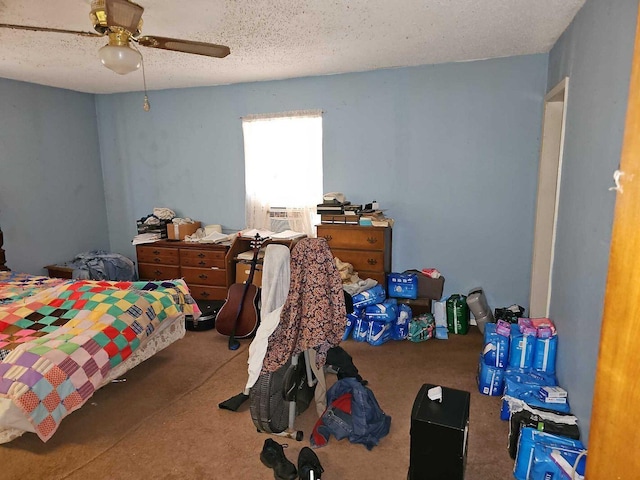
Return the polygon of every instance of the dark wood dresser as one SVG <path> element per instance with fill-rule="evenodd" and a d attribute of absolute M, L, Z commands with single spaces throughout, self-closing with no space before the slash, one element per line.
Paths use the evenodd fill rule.
<path fill-rule="evenodd" d="M 233 280 L 233 276 L 227 267 L 227 256 L 230 246 L 215 244 L 204 244 L 188 242 L 163 240 L 155 243 L 136 245 L 138 272 L 140 280 L 160 280 L 184 278 L 194 299 L 199 300 L 226 300 L 227 291 Z"/>
<path fill-rule="evenodd" d="M 6 262 L 4 249 L 2 248 L 3 244 L 3 234 L 1 229 L 0 232 L 0 271 L 5 271 L 10 270 L 6 266 Z"/>
<path fill-rule="evenodd" d="M 326 238 L 334 256 L 345 262 L 352 264 L 361 279 L 373 278 L 386 288 L 386 274 L 391 273 L 392 263 L 391 253 L 392 249 L 392 227 L 379 227 L 352 225 L 330 224 L 322 224 L 317 226 L 317 236 Z"/>

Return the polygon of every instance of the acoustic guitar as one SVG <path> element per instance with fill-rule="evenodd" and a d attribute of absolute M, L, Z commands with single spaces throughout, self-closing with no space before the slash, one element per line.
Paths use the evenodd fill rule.
<path fill-rule="evenodd" d="M 259 296 L 259 289 L 252 283 L 257 262 L 260 248 L 265 239 L 256 234 L 255 238 L 250 242 L 253 249 L 250 272 L 246 283 L 236 283 L 230 286 L 225 303 L 216 316 L 215 327 L 218 333 L 229 337 L 229 350 L 236 350 L 240 345 L 236 339 L 249 337 L 254 334 L 258 326 L 259 314 L 257 305 Z"/>

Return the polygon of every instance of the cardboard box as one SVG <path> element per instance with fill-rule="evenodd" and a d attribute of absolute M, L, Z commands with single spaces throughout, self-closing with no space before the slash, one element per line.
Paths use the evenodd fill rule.
<path fill-rule="evenodd" d="M 235 283 L 245 283 L 249 276 L 251 268 L 251 263 L 238 262 L 236 265 L 236 276 Z M 261 287 L 262 273 L 263 264 L 257 264 L 256 269 L 254 273 L 252 284 L 256 285 L 257 287 Z"/>
<path fill-rule="evenodd" d="M 171 223 L 167 225 L 167 231 L 168 239 L 173 240 L 183 240 L 188 235 L 195 233 L 197 229 L 201 227 L 201 222 L 195 222 L 190 224 L 177 224 Z"/>
<path fill-rule="evenodd" d="M 546 400 L 547 398 L 551 399 L 552 398 L 565 398 L 568 396 L 568 392 L 562 388 L 557 386 L 541 386 L 540 389 L 540 397 Z"/>
<path fill-rule="evenodd" d="M 420 270 L 407 270 L 403 273 L 415 273 L 418 277 L 418 298 L 425 298 L 437 301 L 439 301 L 442 297 L 445 279 L 443 276 L 435 279 L 423 274 Z"/>
<path fill-rule="evenodd" d="M 403 304 L 407 305 L 411 308 L 413 316 L 417 316 L 421 314 L 432 313 L 432 300 L 427 298 L 411 299 L 398 298 L 397 301 L 399 304 Z"/>

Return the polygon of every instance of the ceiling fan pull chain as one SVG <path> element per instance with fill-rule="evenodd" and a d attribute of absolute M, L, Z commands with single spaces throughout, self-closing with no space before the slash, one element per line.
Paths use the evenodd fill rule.
<path fill-rule="evenodd" d="M 150 104 L 148 98 L 147 92 L 146 79 L 144 63 L 144 58 L 138 48 L 136 44 L 132 42 L 131 44 L 135 49 L 135 50 L 139 52 L 141 56 L 141 66 L 143 78 L 144 95 L 143 108 L 146 112 L 150 111 Z"/>

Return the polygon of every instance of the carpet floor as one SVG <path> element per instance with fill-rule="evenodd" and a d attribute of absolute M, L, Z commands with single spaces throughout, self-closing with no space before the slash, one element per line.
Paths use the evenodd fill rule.
<path fill-rule="evenodd" d="M 256 432 L 246 402 L 238 412 L 218 409 L 217 404 L 240 392 L 246 381 L 247 339 L 237 351 L 227 350 L 227 339 L 213 331 L 188 332 L 185 337 L 123 376 L 124 382 L 112 383 L 96 393 L 87 405 L 64 420 L 57 433 L 46 444 L 30 433 L 0 447 L 0 466 L 2 479 L 114 479 L 273 479 L 273 472 L 260 462 L 259 454 L 268 435 Z M 499 421 L 500 398 L 479 395 L 475 379 L 483 335 L 473 326 L 467 336 L 452 336 L 446 341 L 431 340 L 422 343 L 392 342 L 376 347 L 350 340 L 342 344 L 373 391 L 382 409 L 392 417 L 390 433 L 371 451 L 346 439 L 339 441 L 332 437 L 327 445 L 315 450 L 325 470 L 323 480 L 350 480 L 363 479 L 406 480 L 409 463 L 411 409 L 417 393 L 425 382 L 471 392 L 470 420 L 466 480 L 500 480 L 512 478 L 513 463 L 507 452 L 508 423 Z M 287 444 L 285 455 L 296 464 L 300 448 L 309 445 L 309 435 L 317 419 L 313 405 L 296 419 L 296 427 L 305 433 L 302 442 L 272 436 L 278 443 Z M 335 375 L 327 374 L 328 386 L 336 381 Z"/>

